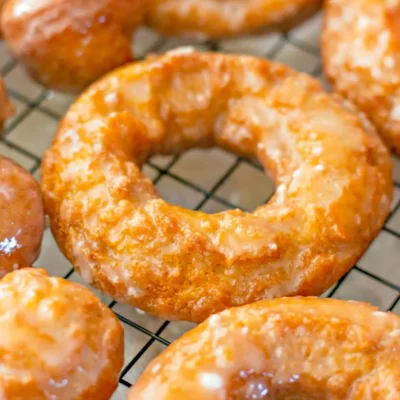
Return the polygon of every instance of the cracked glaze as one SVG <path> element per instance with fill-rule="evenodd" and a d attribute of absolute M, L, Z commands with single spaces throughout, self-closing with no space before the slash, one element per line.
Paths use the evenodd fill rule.
<path fill-rule="evenodd" d="M 89 290 L 83 286 L 58 278 L 48 276 L 44 270 L 31 268 L 10 273 L 0 281 L 0 399 L 5 400 L 82 400 L 87 399 L 108 400 L 118 384 L 118 375 L 123 363 L 123 329 L 115 315 Z"/>
<path fill-rule="evenodd" d="M 78 92 L 92 82 L 114 68 L 133 60 L 131 45 L 131 36 L 143 17 L 145 1 L 140 0 L 8 0 L 4 6 L 1 22 L 3 34 L 12 53 L 26 68 L 29 74 L 45 86 L 65 91 Z"/>
<path fill-rule="evenodd" d="M 205 0 L 201 1 L 195 0 L 147 0 L 147 6 L 146 21 L 154 28 L 164 34 L 171 35 L 181 35 L 199 38 L 215 38 L 266 31 L 285 30 L 299 23 L 316 12 L 320 8 L 321 0 L 315 0 Z"/>
<path fill-rule="evenodd" d="M 325 5 L 325 19 L 322 37 L 322 52 L 325 72 L 334 89 L 354 102 L 369 118 L 373 122 L 389 148 L 400 154 L 400 0 L 328 0 Z"/>
<path fill-rule="evenodd" d="M 119 69 L 95 84 L 79 98 L 66 115 L 52 146 L 46 154 L 42 166 L 42 187 L 53 233 L 62 251 L 86 280 L 114 298 L 165 318 L 199 321 L 220 310 L 272 297 L 321 294 L 354 265 L 381 228 L 389 211 L 392 193 L 390 158 L 383 144 L 364 118 L 349 111 L 341 100 L 324 93 L 317 81 L 283 66 L 252 57 L 202 53 L 182 49 Z M 157 194 L 151 182 L 141 174 L 140 165 L 152 155 L 177 153 L 192 147 L 206 147 L 217 145 L 245 156 L 257 156 L 275 180 L 278 189 L 270 202 L 251 213 L 233 210 L 211 215 L 168 204 Z"/>
<path fill-rule="evenodd" d="M 149 364 L 128 395 L 128 400 L 145 400 L 149 399 L 166 400 L 232 400 L 237 399 L 280 400 L 295 399 L 318 400 L 322 399 L 337 400 L 396 400 L 400 398 L 400 318 L 394 314 L 381 312 L 367 304 L 328 299 L 308 298 L 284 298 L 255 303 L 251 305 L 224 311 L 211 317 L 205 322 L 180 338 Z"/>
<path fill-rule="evenodd" d="M 42 198 L 39 186 L 32 176 L 20 166 L 6 157 L 0 156 L 0 279 L 7 273 L 20 268 L 31 266 L 39 254 L 44 227 L 44 215 Z M 3 121 L 14 113 L 14 109 L 7 96 L 5 88 L 0 76 L 0 135 Z"/>

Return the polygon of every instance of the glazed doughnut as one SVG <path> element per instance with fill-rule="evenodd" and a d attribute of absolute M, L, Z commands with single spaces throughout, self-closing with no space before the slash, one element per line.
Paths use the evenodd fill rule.
<path fill-rule="evenodd" d="M 364 111 L 377 128 L 389 148 L 400 154 L 400 0 L 327 0 L 325 6 L 325 19 L 322 37 L 322 52 L 325 71 L 335 90 L 348 98 Z"/>
<path fill-rule="evenodd" d="M 39 254 L 44 227 L 44 214 L 42 198 L 39 186 L 30 174 L 10 159 L 0 156 L 0 271 L 0 279 L 7 273 L 19 268 L 31 266 Z M 4 119 L 13 115 L 14 109 L 7 96 L 3 82 L 0 76 L 0 135 Z"/>
<path fill-rule="evenodd" d="M 309 298 L 285 298 L 265 301 L 238 308 L 227 310 L 215 315 L 176 341 L 151 363 L 129 393 L 128 400 L 187 400 L 270 399 L 279 400 L 296 399 L 367 400 L 395 400 L 400 398 L 400 318 L 394 314 L 381 312 L 368 304 L 327 299 Z"/>
<path fill-rule="evenodd" d="M 30 75 L 45 86 L 66 91 L 78 91 L 110 70 L 133 59 L 130 43 L 132 34 L 138 24 L 142 20 L 145 0 L 37 0 L 33 2 L 29 0 L 8 0 L 4 7 L 1 22 L 4 36 L 13 55 L 24 64 Z"/>
<path fill-rule="evenodd" d="M 287 30 L 309 17 L 317 11 L 321 4 L 321 0 L 238 0 L 205 0 L 201 1 L 195 0 L 149 0 L 146 16 L 148 24 L 163 34 L 172 35 L 181 35 L 199 38 L 218 38 L 264 31 Z"/>
<path fill-rule="evenodd" d="M 123 363 L 123 329 L 115 315 L 91 291 L 80 285 L 59 278 L 49 277 L 44 270 L 30 268 L 10 273 L 0 281 L 0 329 L 1 333 L 0 348 L 1 367 L 0 372 L 0 393 L 2 399 L 23 400 L 43 400 L 48 399 L 71 400 L 84 400 L 89 399 L 108 400 L 118 384 L 118 375 Z"/>
<path fill-rule="evenodd" d="M 197 52 L 182 49 L 121 68 L 90 87 L 71 107 L 42 163 L 42 187 L 53 233 L 62 251 L 86 280 L 112 297 L 164 318 L 200 321 L 219 310 L 277 296 L 321 294 L 353 266 L 381 228 L 389 211 L 392 193 L 390 158 L 386 149 L 367 121 L 347 110 L 343 102 L 324 93 L 318 81 L 281 65 L 251 57 Z M 251 213 L 235 210 L 209 215 L 165 203 L 139 168 L 151 155 L 179 153 L 191 147 L 207 147 L 215 145 L 251 157 L 256 156 L 275 179 L 278 190 L 270 202 Z"/>
<path fill-rule="evenodd" d="M 8 97 L 6 89 L 2 78 L 0 74 L 0 137 L 2 132 L 3 126 L 5 120 L 13 115 L 15 110 L 10 101 Z"/>
<path fill-rule="evenodd" d="M 0 279 L 9 272 L 21 268 L 31 266 L 38 256 L 40 251 L 44 227 L 44 217 L 43 202 L 39 185 L 29 173 L 13 161 L 5 157 L 0 156 L 0 268 Z"/>

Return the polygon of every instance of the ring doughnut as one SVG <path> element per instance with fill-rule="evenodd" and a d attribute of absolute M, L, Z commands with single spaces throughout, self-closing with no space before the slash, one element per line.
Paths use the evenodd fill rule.
<path fill-rule="evenodd" d="M 287 30 L 314 14 L 320 8 L 321 0 L 294 0 L 290 1 L 262 0 L 204 0 L 200 2 L 196 0 L 149 0 L 146 16 L 148 24 L 163 34 L 172 35 L 181 35 L 199 38 L 216 38 L 227 37 L 242 34 L 256 33 L 262 31 Z"/>
<path fill-rule="evenodd" d="M 39 186 L 32 176 L 20 166 L 8 158 L 0 156 L 0 271 L 0 279 L 7 273 L 19 268 L 31 266 L 39 254 L 44 227 L 44 214 L 42 197 Z M 3 121 L 14 113 L 14 109 L 7 96 L 3 82 L 0 76 L 0 134 Z"/>
<path fill-rule="evenodd" d="M 3 33 L 9 47 L 14 56 L 22 62 L 31 76 L 45 86 L 65 91 L 79 91 L 111 69 L 133 60 L 131 49 L 131 35 L 143 17 L 145 0 L 86 0 L 83 4 L 82 0 L 37 0 L 33 2 L 28 0 L 8 0 L 4 7 L 1 21 Z"/>
<path fill-rule="evenodd" d="M 95 297 L 91 291 L 80 285 L 59 278 L 49 277 L 44 270 L 30 268 L 10 273 L 0 281 L 0 329 L 1 333 L 0 348 L 1 361 L 0 378 L 0 392 L 3 399 L 23 400 L 56 399 L 84 400 L 89 399 L 108 400 L 118 384 L 118 375 L 123 363 L 123 329 L 115 315 Z"/>
<path fill-rule="evenodd" d="M 281 65 L 251 57 L 180 50 L 129 65 L 110 74 L 89 88 L 71 107 L 42 163 L 42 187 L 53 233 L 62 251 L 86 280 L 114 298 L 165 318 L 201 321 L 219 310 L 271 297 L 320 294 L 338 280 L 358 259 L 381 228 L 388 213 L 392 194 L 390 158 L 386 149 L 367 122 L 346 109 L 343 102 L 325 93 L 317 81 Z M 209 215 L 165 203 L 139 168 L 151 155 L 178 153 L 192 147 L 209 147 L 215 145 L 251 157 L 257 156 L 276 181 L 277 191 L 270 202 L 251 213 L 235 210 Z"/>
<path fill-rule="evenodd" d="M 328 0 L 325 4 L 325 19 L 322 37 L 322 51 L 325 73 L 336 91 L 348 98 L 364 112 L 374 124 L 389 148 L 400 154 L 400 42 L 399 38 L 400 14 L 400 2 L 396 0 L 392 1 L 372 0 Z"/>
<path fill-rule="evenodd" d="M 381 312 L 368 304 L 327 299 L 309 298 L 284 298 L 259 302 L 254 304 L 224 311 L 215 315 L 176 341 L 151 363 L 128 394 L 128 400 L 179 400 L 272 399 L 281 400 L 285 399 L 380 400 L 394 400 L 400 398 L 400 318 L 394 314 Z"/>

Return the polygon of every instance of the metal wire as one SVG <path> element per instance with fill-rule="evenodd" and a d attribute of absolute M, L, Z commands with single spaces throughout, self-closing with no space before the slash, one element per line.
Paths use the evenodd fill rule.
<path fill-rule="evenodd" d="M 256 163 L 239 157 L 213 186 L 207 191 L 195 182 L 183 178 L 171 172 L 171 168 L 179 161 L 180 156 L 174 156 L 167 165 L 162 167 L 151 161 L 147 164 L 155 170 L 157 174 L 153 181 L 156 185 L 162 177 L 167 176 L 202 195 L 202 199 L 194 209 L 198 210 L 202 208 L 209 199 L 213 199 L 226 208 L 237 208 L 237 206 L 224 197 L 217 194 L 218 189 L 228 180 L 241 164 L 245 163 L 254 169 L 263 169 Z M 47 107 L 42 103 L 49 95 L 49 91 L 45 90 L 33 101 L 29 100 L 24 93 L 9 88 L 10 95 L 27 107 L 7 127 L 5 136 L 0 142 L 22 155 L 32 160 L 33 166 L 30 170 L 33 174 L 37 173 L 41 159 L 28 148 L 22 147 L 9 139 L 10 134 L 35 110 L 39 110 L 57 122 L 62 116 Z M 168 320 L 163 322 L 158 329 L 153 332 L 149 329 L 115 311 L 116 302 L 112 301 L 109 305 L 124 325 L 146 336 L 145 344 L 130 359 L 126 360 L 126 364 L 121 374 L 120 384 L 129 388 L 133 382 L 127 377 L 133 368 L 138 365 L 152 346 L 157 343 L 163 347 L 168 346 L 170 342 L 162 336 L 169 324 Z M 313 45 L 296 37 L 296 33 L 290 34 L 280 34 L 274 44 L 263 56 L 269 59 L 275 59 L 286 46 L 291 46 L 315 58 L 319 61 L 312 67 L 311 74 L 317 78 L 321 76 L 322 70 L 319 58 L 319 50 L 318 45 Z M 352 273 L 358 274 L 379 283 L 394 293 L 393 299 L 387 309 L 392 310 L 400 306 L 400 287 L 398 282 L 388 280 L 357 265 L 328 292 L 327 297 L 334 297 Z M 383 231 L 400 240 L 400 234 L 387 226 L 395 214 L 400 211 L 400 199 L 389 216 Z M 168 47 L 168 39 L 159 38 L 146 52 L 158 52 Z M 3 76 L 7 77 L 18 65 L 14 60 L 10 60 L 0 70 Z M 202 48 L 206 48 L 210 51 L 219 51 L 222 43 L 211 41 L 201 43 Z M 73 273 L 72 267 L 64 277 L 68 279 Z M 394 183 L 398 190 L 400 190 L 400 176 L 399 181 Z"/>

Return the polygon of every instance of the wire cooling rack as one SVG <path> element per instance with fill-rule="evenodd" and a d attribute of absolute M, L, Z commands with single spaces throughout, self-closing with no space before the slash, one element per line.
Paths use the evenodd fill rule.
<path fill-rule="evenodd" d="M 208 212 L 216 212 L 230 208 L 252 209 L 268 200 L 274 191 L 274 186 L 257 163 L 237 157 L 220 149 L 206 150 L 193 150 L 179 156 L 169 157 L 155 157 L 144 167 L 144 171 L 153 181 L 159 191 L 167 201 L 179 204 L 185 207 Z M 17 109 L 16 116 L 7 124 L 5 137 L 0 141 L 0 153 L 15 159 L 38 178 L 41 158 L 51 141 L 60 118 L 74 98 L 45 90 L 30 80 L 19 65 L 7 53 L 4 44 L 0 43 L 0 71 L 5 78 L 6 85 Z M 395 193 L 391 213 L 381 233 L 356 266 L 323 296 L 366 301 L 384 310 L 392 310 L 400 314 L 400 160 L 393 156 Z M 189 45 L 204 50 L 246 53 L 282 62 L 322 80 L 323 85 L 328 87 L 322 76 L 322 70 L 319 55 L 319 36 L 321 15 L 317 15 L 306 23 L 286 34 L 273 34 L 216 42 L 212 41 L 196 42 L 180 39 L 166 39 L 143 27 L 136 35 L 133 44 L 136 54 L 141 58 L 150 52 L 163 52 L 178 46 Z M 119 386 L 112 400 L 124 400 L 127 391 L 150 361 L 174 340 L 195 325 L 183 322 L 169 322 L 148 315 L 131 307 L 117 303 L 106 296 L 94 291 L 114 311 L 125 327 L 125 364 L 121 374 Z M 83 283 L 59 251 L 49 229 L 46 229 L 41 256 L 35 265 L 46 268 L 52 274 L 74 281 Z"/>

